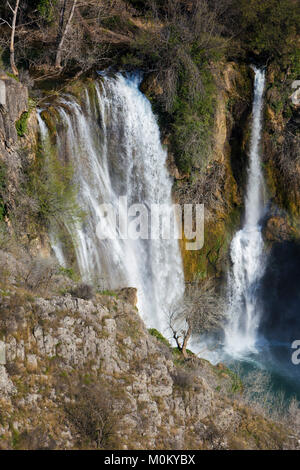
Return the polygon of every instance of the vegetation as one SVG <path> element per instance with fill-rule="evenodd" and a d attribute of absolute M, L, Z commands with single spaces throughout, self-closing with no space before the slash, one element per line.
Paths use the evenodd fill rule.
<path fill-rule="evenodd" d="M 47 145 L 43 146 L 39 145 L 36 157 L 36 159 L 25 168 L 25 175 L 24 190 L 28 197 L 28 203 L 30 206 L 27 210 L 32 213 L 39 226 L 49 227 L 50 223 L 55 223 L 58 228 L 63 226 L 65 222 L 75 223 L 83 218 L 83 214 L 77 203 L 77 189 L 73 181 L 73 169 L 71 165 L 60 161 L 55 153 Z"/>
<path fill-rule="evenodd" d="M 16 127 L 17 133 L 19 137 L 24 137 L 27 131 L 27 123 L 29 116 L 29 111 L 28 113 L 27 111 L 23 113 L 18 121 L 16 121 Z"/>
<path fill-rule="evenodd" d="M 29 69 L 38 81 L 41 76 L 78 75 L 91 68 L 103 69 L 111 65 L 128 69 L 139 68 L 151 74 L 161 89 L 159 93 L 148 92 L 165 130 L 171 137 L 170 141 L 177 165 L 183 174 L 187 174 L 205 167 L 211 153 L 216 91 L 213 70 L 224 59 L 248 60 L 252 58 L 263 63 L 287 59 L 295 69 L 299 68 L 298 45 L 295 39 L 299 33 L 300 3 L 294 0 L 193 0 L 186 2 L 179 0 L 116 0 L 112 2 L 100 2 L 96 0 L 58 0 L 54 2 L 49 0 L 35 0 L 27 3 L 21 0 L 16 3 L 13 13 L 6 3 L 0 7 L 0 29 L 3 34 L 0 43 L 4 65 L 10 66 L 15 77 L 20 69 Z M 23 136 L 26 131 L 26 114 L 18 124 L 18 135 Z M 14 33 L 9 26 L 16 15 L 16 25 Z M 10 46 L 12 33 L 14 37 L 13 58 Z"/>
<path fill-rule="evenodd" d="M 91 285 L 83 283 L 82 283 L 77 286 L 71 291 L 71 294 L 75 297 L 81 298 L 85 300 L 90 300 L 94 297 L 94 293 L 93 288 Z"/>
<path fill-rule="evenodd" d="M 179 350 L 183 353 L 184 358 L 188 358 L 187 347 L 188 342 L 191 336 L 195 334 L 201 334 L 205 332 L 215 330 L 219 328 L 225 311 L 224 304 L 221 297 L 216 291 L 214 284 L 210 279 L 198 282 L 187 286 L 184 298 L 171 307 L 169 314 L 169 326 L 170 330 Z"/>
<path fill-rule="evenodd" d="M 148 330 L 150 334 L 156 338 L 161 342 L 167 346 L 170 347 L 170 343 L 169 342 L 158 330 L 154 328 L 151 328 Z"/>
<path fill-rule="evenodd" d="M 299 35 L 300 11 L 299 2 L 291 0 L 265 0 L 261 2 L 254 0 L 237 0 L 233 1 L 232 19 L 241 32 L 240 39 L 242 44 L 250 53 L 258 55 L 264 60 L 278 59 L 283 55 L 297 49 L 295 38 L 298 33 Z"/>
<path fill-rule="evenodd" d="M 116 437 L 117 428 L 121 415 L 115 408 L 112 394 L 108 392 L 106 384 L 93 384 L 87 385 L 79 381 L 73 393 L 73 401 L 65 403 L 64 407 L 67 419 L 71 425 L 80 436 L 81 446 L 84 447 L 89 444 L 99 449 L 110 449 L 113 441 Z"/>

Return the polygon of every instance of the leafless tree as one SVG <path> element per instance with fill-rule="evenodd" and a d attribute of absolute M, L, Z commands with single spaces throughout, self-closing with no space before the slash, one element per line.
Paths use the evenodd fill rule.
<path fill-rule="evenodd" d="M 11 22 L 8 21 L 2 18 L 0 18 L 0 25 L 4 24 L 8 25 L 11 30 L 10 41 L 10 63 L 12 71 L 15 76 L 18 76 L 18 70 L 15 64 L 15 45 L 14 47 L 15 40 L 16 24 L 20 0 L 16 0 L 15 7 L 13 8 L 8 1 L 7 4 L 12 13 L 12 18 Z"/>
<path fill-rule="evenodd" d="M 116 410 L 114 401 L 111 394 L 105 387 L 98 384 L 88 385 L 78 384 L 72 401 L 64 404 L 65 413 L 68 420 L 75 429 L 80 435 L 82 439 L 88 439 L 99 449 L 110 448 L 112 439 L 116 433 L 119 421 L 123 413 Z"/>
<path fill-rule="evenodd" d="M 189 358 L 186 351 L 188 342 L 192 335 L 207 332 L 218 328 L 224 316 L 224 303 L 222 297 L 218 295 L 212 280 L 208 279 L 199 283 L 190 284 L 186 289 L 185 295 L 181 301 L 175 303 L 171 308 L 169 314 L 169 327 L 171 331 L 178 348 L 182 353 L 185 358 Z"/>

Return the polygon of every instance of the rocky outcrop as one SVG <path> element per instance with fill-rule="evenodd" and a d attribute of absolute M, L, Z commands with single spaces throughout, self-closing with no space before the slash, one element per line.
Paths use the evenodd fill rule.
<path fill-rule="evenodd" d="M 22 168 L 26 159 L 34 158 L 34 153 L 36 145 L 37 133 L 37 123 L 35 111 L 30 112 L 29 105 L 28 90 L 26 86 L 22 84 L 14 78 L 9 77 L 6 73 L 0 71 L 0 164 L 5 174 L 5 195 L 1 194 L 8 211 L 13 212 L 16 206 L 17 193 L 22 179 Z"/>
<path fill-rule="evenodd" d="M 263 234 L 266 240 L 270 242 L 280 242 L 287 241 L 291 240 L 296 237 L 296 232 L 288 223 L 285 217 L 279 216 L 271 216 L 266 222 L 263 230 Z"/>
<path fill-rule="evenodd" d="M 9 77 L 4 73 L 0 73 L 0 103 L 1 107 L 0 120 L 0 143 L 7 149 L 14 147 L 17 143 L 18 137 L 16 127 L 16 123 L 24 112 L 28 111 L 28 92 L 27 87 L 23 85 L 14 79 Z"/>
<path fill-rule="evenodd" d="M 0 294 L 0 329 L 6 351 L 6 363 L 0 366 L 0 448 L 80 448 L 159 449 L 252 448 L 287 448 L 295 446 L 295 439 L 291 438 L 281 425 L 270 422 L 236 399 L 243 389 L 236 387 L 236 377 L 224 366 L 214 367 L 206 361 L 192 357 L 185 362 L 179 352 L 169 347 L 147 331 L 135 307 L 135 290 L 123 290 L 119 293 L 98 294 L 91 300 L 76 299 L 69 295 L 46 298 L 35 297 L 21 289 Z M 99 434 L 101 430 L 99 415 L 109 421 L 111 432 L 100 442 Z"/>

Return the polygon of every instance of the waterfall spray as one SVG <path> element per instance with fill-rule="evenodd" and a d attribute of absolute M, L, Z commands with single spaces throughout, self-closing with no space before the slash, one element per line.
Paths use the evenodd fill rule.
<path fill-rule="evenodd" d="M 260 318 L 260 311 L 257 299 L 257 289 L 264 270 L 263 241 L 261 231 L 260 221 L 263 211 L 263 177 L 261 169 L 260 150 L 260 144 L 262 124 L 263 95 L 265 79 L 264 71 L 255 68 L 254 96 L 250 150 L 250 159 L 248 171 L 248 179 L 245 202 L 245 219 L 243 228 L 236 233 L 231 245 L 232 270 L 229 274 L 228 287 L 229 307 L 227 324 L 225 328 L 225 349 L 231 356 L 256 351 L 256 339 Z"/>

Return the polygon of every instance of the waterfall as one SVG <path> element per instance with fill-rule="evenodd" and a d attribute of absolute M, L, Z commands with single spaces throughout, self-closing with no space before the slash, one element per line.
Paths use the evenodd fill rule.
<path fill-rule="evenodd" d="M 163 331 L 166 327 L 165 314 L 171 304 L 184 294 L 184 281 L 181 257 L 178 240 L 174 239 L 140 239 L 134 240 L 118 237 L 100 240 L 96 233 L 96 227 L 103 218 L 103 204 L 110 204 L 119 210 L 119 219 L 126 224 L 127 214 L 123 206 L 119 204 L 119 196 L 127 197 L 128 206 L 137 203 L 151 207 L 151 204 L 163 204 L 167 211 L 172 212 L 172 182 L 166 167 L 167 152 L 161 145 L 159 129 L 149 101 L 139 90 L 140 79 L 137 75 L 129 78 L 119 74 L 112 78 L 105 76 L 96 81 L 93 93 L 86 88 L 80 102 L 70 95 L 65 95 L 59 99 L 56 107 L 59 117 L 57 128 L 56 146 L 59 158 L 71 161 L 74 168 L 74 183 L 78 188 L 78 200 L 86 215 L 83 224 L 66 224 L 66 229 L 73 241 L 78 266 L 83 280 L 97 282 L 104 289 L 114 289 L 122 287 L 136 287 L 138 291 L 138 308 L 147 325 L 155 327 Z M 105 232 L 113 235 L 113 221 L 110 216 L 105 219 L 106 223 Z M 61 244 L 57 242 L 53 247 L 54 252 L 62 259 Z M 41 135 L 45 134 L 44 123 L 41 123 Z"/>
<path fill-rule="evenodd" d="M 245 203 L 245 218 L 243 228 L 236 233 L 231 244 L 231 252 L 232 268 L 229 274 L 228 285 L 228 295 L 229 299 L 228 320 L 225 329 L 225 351 L 232 355 L 236 355 L 256 351 L 257 331 L 260 319 L 260 310 L 257 299 L 257 289 L 264 270 L 264 246 L 261 231 L 260 220 L 263 214 L 263 192 L 264 182 L 261 169 L 260 150 L 260 145 L 262 126 L 263 97 L 265 78 L 264 70 L 254 68 L 255 74 L 253 107 L 252 112 L 252 125 L 250 147 L 250 156 Z"/>

